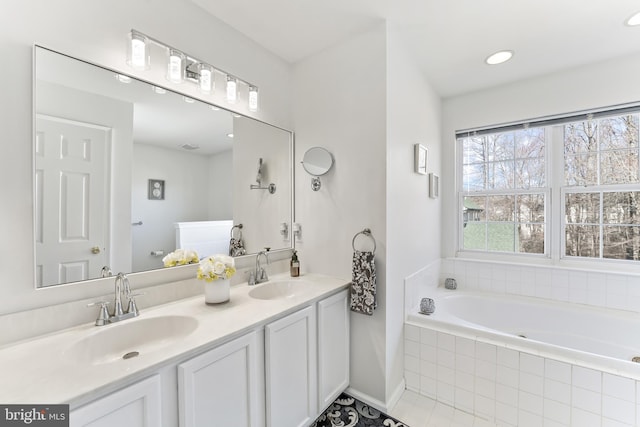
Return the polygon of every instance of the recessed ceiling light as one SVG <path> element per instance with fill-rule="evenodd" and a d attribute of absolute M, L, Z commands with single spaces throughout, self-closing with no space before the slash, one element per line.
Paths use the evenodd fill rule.
<path fill-rule="evenodd" d="M 167 91 L 163 88 L 157 86 L 153 86 L 152 88 L 155 93 L 160 94 L 165 94 L 166 92 Z"/>
<path fill-rule="evenodd" d="M 219 111 L 220 109 L 221 108 L 212 105 L 211 104 L 210 109 L 214 111 Z"/>
<path fill-rule="evenodd" d="M 186 103 L 194 103 L 195 101 L 194 99 L 184 96 L 183 99 Z"/>
<path fill-rule="evenodd" d="M 640 25 L 640 12 L 638 12 L 636 13 L 626 20 L 625 24 L 629 26 L 635 26 Z"/>
<path fill-rule="evenodd" d="M 228 132 L 227 137 L 232 138 L 234 137 L 234 134 L 233 133 L 229 133 Z"/>
<path fill-rule="evenodd" d="M 495 65 L 503 63 L 509 60 L 513 57 L 514 52 L 510 50 L 502 50 L 504 51 L 499 51 L 491 55 L 485 59 L 485 62 L 490 65 Z"/>
<path fill-rule="evenodd" d="M 239 114 L 233 114 L 233 117 L 237 118 L 241 118 L 243 117 Z"/>

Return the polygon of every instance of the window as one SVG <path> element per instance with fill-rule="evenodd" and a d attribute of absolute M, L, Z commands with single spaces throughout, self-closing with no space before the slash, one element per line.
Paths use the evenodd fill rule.
<path fill-rule="evenodd" d="M 459 163 L 462 174 L 459 187 L 460 225 L 460 251 L 471 251 L 551 256 L 552 251 L 560 257 L 640 260 L 640 167 L 639 138 L 640 116 L 634 111 L 605 112 L 578 117 L 557 119 L 499 129 L 459 133 L 457 137 L 460 156 Z M 552 194 L 560 207 L 551 214 Z M 550 250 L 555 244 L 559 249 Z"/>

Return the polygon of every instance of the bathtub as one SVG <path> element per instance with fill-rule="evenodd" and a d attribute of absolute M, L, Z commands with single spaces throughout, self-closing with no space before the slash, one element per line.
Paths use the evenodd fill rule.
<path fill-rule="evenodd" d="M 631 361 L 633 357 L 640 356 L 640 314 L 518 296 L 446 290 L 438 287 L 427 296 L 435 300 L 435 312 L 429 316 L 418 313 L 419 300 L 407 314 L 405 325 L 405 379 L 407 388 L 499 424 L 516 426 L 535 425 L 598 426 L 611 424 L 633 426 L 640 424 L 640 364 Z"/>

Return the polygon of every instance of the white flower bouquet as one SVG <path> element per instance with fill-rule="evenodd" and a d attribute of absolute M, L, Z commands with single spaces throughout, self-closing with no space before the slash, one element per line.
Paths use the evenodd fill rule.
<path fill-rule="evenodd" d="M 184 265 L 198 263 L 199 261 L 199 257 L 196 251 L 182 249 L 178 249 L 170 253 L 162 259 L 163 263 L 165 267 L 171 267 L 179 265 Z"/>
<path fill-rule="evenodd" d="M 236 271 L 233 257 L 221 254 L 217 254 L 205 258 L 201 260 L 197 275 L 197 278 L 209 282 L 221 279 L 229 279 L 234 275 Z"/>

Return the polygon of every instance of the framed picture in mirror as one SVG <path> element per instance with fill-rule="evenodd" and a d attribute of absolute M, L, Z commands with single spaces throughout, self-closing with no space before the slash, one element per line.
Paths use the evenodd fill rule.
<path fill-rule="evenodd" d="M 426 175 L 427 173 L 427 148 L 421 144 L 414 144 L 414 171 L 419 174 Z"/>
<path fill-rule="evenodd" d="M 165 196 L 165 180 L 149 179 L 148 182 L 148 200 L 164 200 Z"/>

